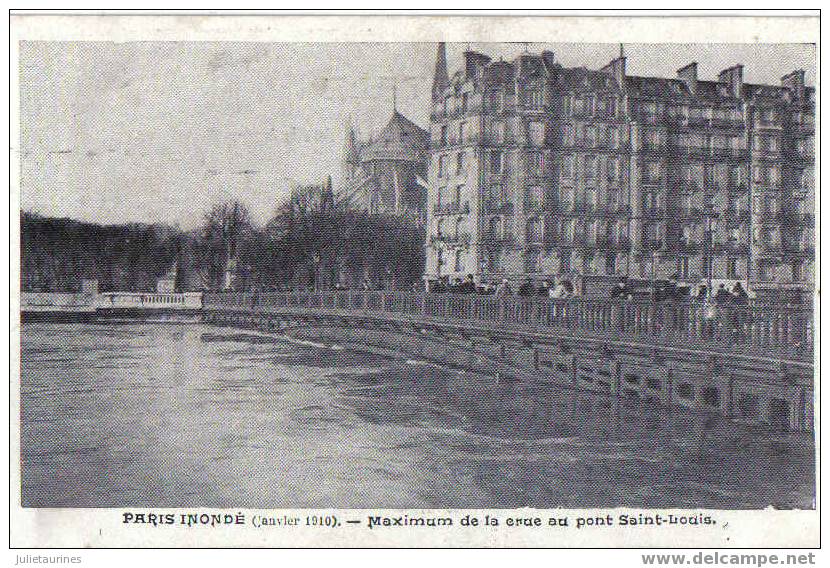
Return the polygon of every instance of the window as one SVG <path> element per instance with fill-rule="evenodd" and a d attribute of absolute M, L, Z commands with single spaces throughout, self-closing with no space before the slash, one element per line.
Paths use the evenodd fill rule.
<path fill-rule="evenodd" d="M 530 250 L 525 253 L 525 273 L 539 273 L 540 257 L 540 252 L 536 250 Z"/>
<path fill-rule="evenodd" d="M 612 254 L 606 255 L 605 264 L 605 274 L 610 275 L 616 274 L 616 256 Z"/>
<path fill-rule="evenodd" d="M 757 139 L 758 143 L 758 147 L 764 152 L 769 153 L 774 153 L 778 151 L 778 139 L 773 136 L 759 136 Z"/>
<path fill-rule="evenodd" d="M 445 158 L 444 156 L 440 156 L 438 159 L 438 175 L 439 177 L 443 177 L 446 175 L 446 171 Z"/>
<path fill-rule="evenodd" d="M 808 191 L 812 188 L 813 182 L 813 177 L 812 170 L 805 169 L 800 176 L 800 191 Z"/>
<path fill-rule="evenodd" d="M 530 109 L 538 110 L 542 109 L 543 105 L 543 92 L 534 90 L 526 93 L 526 103 Z"/>
<path fill-rule="evenodd" d="M 489 271 L 494 272 L 499 272 L 501 269 L 499 255 L 500 257 L 499 251 L 495 250 L 496 251 L 491 251 L 487 258 L 487 262 Z"/>
<path fill-rule="evenodd" d="M 685 279 L 689 279 L 689 258 L 684 256 L 677 259 L 677 271 L 679 278 Z"/>
<path fill-rule="evenodd" d="M 530 143 L 535 146 L 543 146 L 545 141 L 545 133 L 544 124 L 537 122 L 530 122 L 528 125 L 528 131 Z"/>
<path fill-rule="evenodd" d="M 536 186 L 538 187 L 532 187 L 528 189 L 527 194 L 528 204 L 532 207 L 540 207 L 543 203 L 543 188 Z"/>
<path fill-rule="evenodd" d="M 799 282 L 803 280 L 803 264 L 800 262 L 795 262 L 791 268 L 791 280 L 794 282 Z"/>
<path fill-rule="evenodd" d="M 588 147 L 595 147 L 597 144 L 597 128 L 594 126 L 589 126 L 585 128 L 585 142 Z"/>
<path fill-rule="evenodd" d="M 467 112 L 469 104 L 469 94 L 467 93 L 462 93 L 461 98 L 461 108 L 462 112 Z"/>
<path fill-rule="evenodd" d="M 436 234 L 438 238 L 442 238 L 444 235 L 444 219 L 442 218 L 437 220 L 436 227 Z"/>
<path fill-rule="evenodd" d="M 505 142 L 506 132 L 505 123 L 500 121 L 493 123 L 492 128 L 492 134 L 495 142 L 501 144 Z"/>
<path fill-rule="evenodd" d="M 584 256 L 583 261 L 583 269 L 586 274 L 595 274 L 596 272 L 595 259 L 593 254 L 589 253 Z"/>
<path fill-rule="evenodd" d="M 533 175 L 542 175 L 544 172 L 544 158 L 542 152 L 533 152 L 528 155 L 528 166 L 529 172 Z"/>
<path fill-rule="evenodd" d="M 645 133 L 646 148 L 659 149 L 662 145 L 662 136 L 659 130 L 650 130 Z"/>
<path fill-rule="evenodd" d="M 643 208 L 646 213 L 652 212 L 659 208 L 660 202 L 659 196 L 653 192 L 643 192 L 642 195 Z"/>
<path fill-rule="evenodd" d="M 563 144 L 567 146 L 571 146 L 575 143 L 575 138 L 574 129 L 572 125 L 565 125 L 563 131 Z"/>
<path fill-rule="evenodd" d="M 495 239 L 499 239 L 503 238 L 504 230 L 504 226 L 502 217 L 494 217 L 490 219 L 489 226 L 489 231 L 491 238 Z"/>
<path fill-rule="evenodd" d="M 683 244 L 688 245 L 694 241 L 694 227 L 690 225 L 684 225 L 682 228 L 682 236 L 681 241 L 682 239 Z"/>
<path fill-rule="evenodd" d="M 607 174 L 607 179 L 612 182 L 614 182 L 618 180 L 619 161 L 615 158 L 610 158 L 607 162 L 606 166 Z"/>
<path fill-rule="evenodd" d="M 588 223 L 587 228 L 587 238 L 590 243 L 596 243 L 599 235 L 599 223 L 596 219 Z"/>
<path fill-rule="evenodd" d="M 598 205 L 599 201 L 599 191 L 595 188 L 586 188 L 585 195 L 586 193 L 586 201 L 592 208 L 596 209 Z"/>
<path fill-rule="evenodd" d="M 726 265 L 727 278 L 731 279 L 735 279 L 739 278 L 738 273 L 737 263 L 737 259 L 733 258 L 728 258 Z"/>
<path fill-rule="evenodd" d="M 616 111 L 616 99 L 611 97 L 605 99 L 604 109 L 605 115 L 611 117 L 616 116 L 617 112 Z"/>
<path fill-rule="evenodd" d="M 462 196 L 463 194 L 464 185 L 458 185 L 455 187 L 454 198 L 454 202 L 456 205 L 460 205 Z"/>
<path fill-rule="evenodd" d="M 500 91 L 495 91 L 490 94 L 490 101 L 491 109 L 495 111 L 503 111 L 504 107 L 504 94 Z"/>
<path fill-rule="evenodd" d="M 463 122 L 459 124 L 459 134 L 458 141 L 459 143 L 463 143 L 466 139 L 467 138 L 466 127 L 467 126 L 465 122 Z"/>
<path fill-rule="evenodd" d="M 441 145 L 447 145 L 448 143 L 448 127 L 445 125 L 440 127 L 440 139 Z"/>
<path fill-rule="evenodd" d="M 590 179 L 595 179 L 597 172 L 597 158 L 594 156 L 587 156 L 584 158 L 583 169 L 584 177 Z"/>
<path fill-rule="evenodd" d="M 489 187 L 489 193 L 490 201 L 495 204 L 503 204 L 506 200 L 506 196 L 504 186 L 500 184 L 494 184 Z"/>
<path fill-rule="evenodd" d="M 436 200 L 437 205 L 439 208 L 441 207 L 444 195 L 446 195 L 446 187 L 441 187 L 439 186 L 437 191 Z"/>
<path fill-rule="evenodd" d="M 657 104 L 653 102 L 645 102 L 641 104 L 641 110 L 645 120 L 652 122 L 656 121 L 658 110 Z"/>
<path fill-rule="evenodd" d="M 647 242 L 653 245 L 661 244 L 662 239 L 662 231 L 660 225 L 655 223 L 645 225 L 645 237 Z"/>
<path fill-rule="evenodd" d="M 561 254 L 559 271 L 562 273 L 571 273 L 571 252 L 563 252 Z"/>
<path fill-rule="evenodd" d="M 492 151 L 490 154 L 490 173 L 501 174 L 503 171 L 504 163 L 504 157 L 502 152 L 498 151 Z"/>
<path fill-rule="evenodd" d="M 607 132 L 608 136 L 608 143 L 611 148 L 619 148 L 620 144 L 620 134 L 618 129 L 614 127 L 609 127 Z"/>
<path fill-rule="evenodd" d="M 658 162 L 647 162 L 645 165 L 645 177 L 648 181 L 653 182 L 658 182 L 661 178 L 661 164 Z"/>
<path fill-rule="evenodd" d="M 743 171 L 743 167 L 737 166 L 730 169 L 729 176 L 729 183 L 734 187 L 739 187 L 743 182 L 744 178 Z"/>
<path fill-rule="evenodd" d="M 563 157 L 562 168 L 562 174 L 563 178 L 569 178 L 573 177 L 575 157 L 572 155 L 567 155 Z"/>
<path fill-rule="evenodd" d="M 461 250 L 457 250 L 455 253 L 455 272 L 462 272 L 465 270 L 463 260 L 463 254 Z"/>
<path fill-rule="evenodd" d="M 759 261 L 758 266 L 758 279 L 763 281 L 767 281 L 771 279 L 773 272 L 773 266 L 767 261 Z"/>
<path fill-rule="evenodd" d="M 542 233 L 540 220 L 536 218 L 529 218 L 526 224 L 526 239 L 528 243 L 533 243 L 540 242 L 541 240 Z"/>
<path fill-rule="evenodd" d="M 462 174 L 465 170 L 464 155 L 463 153 L 459 153 L 456 157 L 456 174 Z"/>

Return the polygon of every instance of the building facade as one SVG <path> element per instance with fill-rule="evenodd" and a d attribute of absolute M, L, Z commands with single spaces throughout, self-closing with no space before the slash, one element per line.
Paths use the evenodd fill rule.
<path fill-rule="evenodd" d="M 623 53 L 601 70 L 561 67 L 550 52 L 520 54 L 514 61 L 493 61 L 485 54 L 466 51 L 463 69 L 448 77 L 443 43 L 439 51 L 432 93 L 426 279 L 474 275 L 478 281 L 533 279 L 584 281 L 628 277 L 646 280 L 672 279 L 691 284 L 711 279 L 743 282 L 758 294 L 812 291 L 814 255 L 814 89 L 805 86 L 803 70 L 788 74 L 778 86 L 745 84 L 741 65 L 724 70 L 715 81 L 699 80 L 695 62 L 679 70 L 676 79 L 628 76 Z"/>
<path fill-rule="evenodd" d="M 343 160 L 343 186 L 338 193 L 337 201 L 352 209 L 363 210 L 375 214 L 384 214 L 408 217 L 419 223 L 424 223 L 427 196 L 426 181 L 427 164 L 429 155 L 429 133 L 395 110 L 392 116 L 380 133 L 365 141 L 359 140 L 351 126 L 347 130 Z"/>

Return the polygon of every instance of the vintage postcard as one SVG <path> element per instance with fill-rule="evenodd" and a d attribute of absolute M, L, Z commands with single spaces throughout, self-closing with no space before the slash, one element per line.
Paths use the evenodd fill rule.
<path fill-rule="evenodd" d="M 813 15 L 550 14 L 514 15 L 12 14 L 12 342 L 11 411 L 12 547 L 818 547 L 817 215 L 818 17 Z"/>

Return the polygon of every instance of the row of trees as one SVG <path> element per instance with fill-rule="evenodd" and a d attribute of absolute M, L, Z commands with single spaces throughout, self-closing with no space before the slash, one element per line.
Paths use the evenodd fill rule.
<path fill-rule="evenodd" d="M 50 218 L 27 212 L 21 212 L 21 253 L 22 285 L 24 290 L 61 291 L 77 289 L 82 278 L 98 278 L 101 290 L 141 291 L 154 289 L 157 279 L 174 265 L 178 266 L 177 285 L 178 290 L 200 290 L 225 288 L 271 290 L 275 289 L 353 287 L 408 288 L 420 281 L 424 266 L 424 229 L 413 221 L 340 208 L 308 210 L 295 208 L 288 200 L 262 228 L 254 224 L 248 209 L 237 200 L 212 206 L 197 229 L 186 231 L 166 225 L 131 224 L 106 226 L 67 219 Z"/>

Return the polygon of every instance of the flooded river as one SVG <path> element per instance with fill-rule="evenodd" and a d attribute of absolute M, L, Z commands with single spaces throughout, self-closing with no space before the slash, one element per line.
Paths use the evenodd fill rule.
<path fill-rule="evenodd" d="M 707 421 L 688 413 L 655 409 L 544 384 L 501 384 L 489 377 L 426 364 L 295 342 L 244 331 L 198 325 L 135 323 L 58 324 L 30 323 L 22 329 L 21 454 L 23 506 L 35 507 L 318 507 L 322 508 L 613 507 L 809 508 L 814 504 L 814 453 L 812 436 L 751 430 L 720 419 Z"/>

